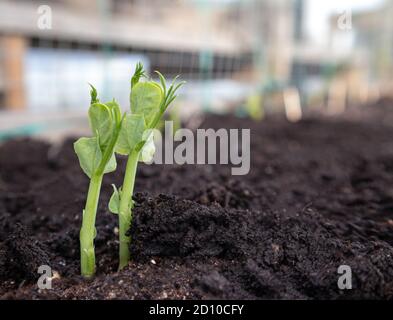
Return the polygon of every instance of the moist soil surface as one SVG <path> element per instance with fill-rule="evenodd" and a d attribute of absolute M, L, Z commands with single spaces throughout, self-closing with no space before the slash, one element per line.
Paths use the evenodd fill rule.
<path fill-rule="evenodd" d="M 79 231 L 88 183 L 87 177 L 82 173 L 72 147 L 73 138 L 68 139 L 61 145 L 51 145 L 42 141 L 24 139 L 5 142 L 0 147 L 0 299 L 315 299 L 392 299 L 393 293 L 393 132 L 393 102 L 382 101 L 376 105 L 350 111 L 339 117 L 312 116 L 292 125 L 278 116 L 260 122 L 228 116 L 209 115 L 202 124 L 203 128 L 251 128 L 251 170 L 247 176 L 231 176 L 230 166 L 210 165 L 139 165 L 137 177 L 133 226 L 130 231 L 132 260 L 124 270 L 117 271 L 118 240 L 117 216 L 108 213 L 107 204 L 112 191 L 111 184 L 121 185 L 125 162 L 121 157 L 117 172 L 105 176 L 97 218 L 97 235 L 96 239 L 97 275 L 91 281 L 79 277 Z M 39 290 L 37 286 L 39 265 L 49 265 L 54 271 L 51 290 Z M 348 265 L 352 271 L 352 290 L 339 290 L 337 283 L 340 276 L 337 271 L 340 265 Z"/>

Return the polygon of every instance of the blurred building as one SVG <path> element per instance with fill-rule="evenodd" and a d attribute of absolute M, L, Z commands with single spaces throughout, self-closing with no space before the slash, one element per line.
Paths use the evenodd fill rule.
<path fill-rule="evenodd" d="M 158 69 L 167 74 L 186 73 L 191 77 L 200 73 L 202 69 L 212 69 L 212 73 L 218 67 L 232 73 L 242 68 L 250 46 L 245 43 L 246 39 L 233 22 L 235 6 L 216 6 L 212 8 L 206 3 L 195 3 L 191 1 L 157 0 L 142 1 L 138 0 L 56 0 L 50 2 L 51 29 L 41 29 L 38 22 L 43 13 L 39 11 L 41 1 L 7 1 L 1 0 L 0 7 L 1 58 L 0 88 L 0 106 L 16 109 L 35 103 L 33 95 L 38 99 L 37 103 L 46 104 L 38 98 L 44 93 L 36 90 L 32 93 L 25 90 L 34 87 L 34 83 L 40 82 L 46 88 L 47 102 L 55 106 L 62 98 L 64 103 L 73 92 L 69 92 L 66 97 L 61 97 L 63 88 L 73 84 L 67 82 L 62 86 L 59 82 L 63 82 L 73 71 L 76 75 L 81 71 L 95 76 L 94 80 L 102 78 L 90 69 L 99 69 L 106 57 L 116 55 L 132 61 L 132 54 L 145 57 L 152 69 Z M 90 72 L 77 63 L 78 58 L 81 61 L 89 60 Z M 77 102 L 72 98 L 67 104 Z M 207 59 L 201 59 L 201 52 Z M 132 71 L 129 65 L 128 74 Z M 50 73 L 50 77 L 42 81 Z M 92 60 L 97 62 L 94 66 Z"/>
<path fill-rule="evenodd" d="M 393 73 L 393 0 L 386 0 L 384 5 L 380 8 L 370 11 L 356 13 L 353 18 L 355 33 L 354 47 L 361 52 L 362 52 L 365 58 L 364 60 L 367 64 L 370 79 L 379 79 L 382 81 L 390 80 Z"/>
<path fill-rule="evenodd" d="M 245 86 L 254 85 L 260 86 L 262 81 L 271 80 L 287 83 L 292 71 L 294 42 L 303 39 L 302 27 L 304 4 L 303 0 L 236 0 L 228 1 L 210 0 L 53 0 L 48 2 L 51 16 L 51 29 L 41 28 L 38 20 L 46 13 L 39 0 L 0 0 L 0 108 L 17 109 L 29 109 L 35 111 L 81 108 L 81 104 L 89 102 L 86 96 L 86 83 L 92 80 L 105 97 L 127 96 L 129 76 L 136 61 L 142 60 L 150 70 L 158 69 L 169 76 L 181 73 L 183 78 L 210 84 L 206 94 L 225 91 L 230 94 L 234 92 L 228 85 L 228 81 L 241 81 Z M 225 83 L 214 82 L 215 79 L 228 79 Z M 240 95 L 247 91 L 238 86 Z"/>
<path fill-rule="evenodd" d="M 391 82 L 393 71 L 393 0 L 385 0 L 382 5 L 375 9 L 355 12 L 352 12 L 351 26 L 350 30 L 342 30 L 337 23 L 341 15 L 335 15 L 331 17 L 331 39 L 332 49 L 333 51 L 339 42 L 346 36 L 351 35 L 350 42 L 350 50 L 346 51 L 347 61 L 351 68 L 357 70 L 366 81 L 382 85 L 387 82 Z M 342 50 L 341 47 L 335 49 Z"/>

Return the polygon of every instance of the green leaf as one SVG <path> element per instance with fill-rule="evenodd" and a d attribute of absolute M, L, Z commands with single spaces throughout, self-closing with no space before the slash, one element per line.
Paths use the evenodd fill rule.
<path fill-rule="evenodd" d="M 109 202 L 108 207 L 111 213 L 118 214 L 119 214 L 120 210 L 120 202 L 121 190 L 117 190 L 116 186 L 113 183 L 112 186 L 114 190 Z"/>
<path fill-rule="evenodd" d="M 144 140 L 146 141 L 143 146 L 140 154 L 139 161 L 146 163 L 151 163 L 154 157 L 155 152 L 156 150 L 154 142 L 154 131 L 150 130 L 144 132 Z"/>
<path fill-rule="evenodd" d="M 89 84 L 91 88 L 90 92 L 91 100 L 91 104 L 97 103 L 99 102 L 97 90 L 96 89 L 93 85 Z"/>
<path fill-rule="evenodd" d="M 147 125 L 149 126 L 152 122 L 156 115 L 156 114 L 160 112 L 160 107 L 163 97 L 164 99 L 163 92 L 160 86 L 154 82 L 138 82 L 133 88 L 131 92 L 130 100 L 131 106 L 131 110 L 133 114 L 140 114 L 144 116 Z"/>
<path fill-rule="evenodd" d="M 128 114 L 123 121 L 115 151 L 120 154 L 125 155 L 129 155 L 133 150 L 138 145 L 142 142 L 144 137 L 143 134 L 146 128 L 145 120 L 143 115 L 139 114 Z"/>
<path fill-rule="evenodd" d="M 116 170 L 117 166 L 116 157 L 114 153 L 113 153 L 110 159 L 106 165 L 104 172 L 104 174 L 112 172 Z"/>
<path fill-rule="evenodd" d="M 90 138 L 86 138 L 82 137 L 74 143 L 74 149 L 78 157 L 80 165 L 85 174 L 90 178 L 91 178 L 98 168 L 102 158 L 102 155 L 97 138 L 96 137 Z"/>
<path fill-rule="evenodd" d="M 112 118 L 115 122 L 117 125 L 121 120 L 121 112 L 120 107 L 116 100 L 112 100 L 112 101 L 106 103 L 106 105 L 110 110 L 112 114 Z"/>
<path fill-rule="evenodd" d="M 135 69 L 134 74 L 131 80 L 131 88 L 132 88 L 139 82 L 140 78 L 145 76 L 145 72 L 142 63 L 138 62 Z"/>
<path fill-rule="evenodd" d="M 89 118 L 90 124 L 93 134 L 98 135 L 101 149 L 105 148 L 109 142 L 112 135 L 113 126 L 112 115 L 111 109 L 107 106 L 103 104 L 99 103 L 95 103 L 90 106 L 88 114 L 89 114 Z"/>
<path fill-rule="evenodd" d="M 176 85 L 176 80 L 177 80 L 179 76 L 176 76 L 173 80 L 169 88 L 167 88 L 166 81 L 165 77 L 158 71 L 154 71 L 158 74 L 160 81 L 160 87 L 163 93 L 163 98 L 159 107 L 160 111 L 153 120 L 154 121 L 149 122 L 149 128 L 155 128 L 158 124 L 162 116 L 169 106 L 176 98 L 177 97 L 176 93 L 179 88 L 185 83 L 184 81 L 177 84 Z M 158 83 L 157 86 L 159 86 Z"/>

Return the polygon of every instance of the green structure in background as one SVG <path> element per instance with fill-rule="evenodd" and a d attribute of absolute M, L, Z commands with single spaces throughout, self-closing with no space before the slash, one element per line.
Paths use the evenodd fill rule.
<path fill-rule="evenodd" d="M 203 81 L 202 94 L 202 108 L 204 112 L 210 111 L 211 107 L 211 98 L 212 94 L 211 91 L 210 82 L 212 78 L 212 71 L 214 59 L 213 54 L 210 50 L 205 50 L 200 52 L 199 58 L 200 70 L 200 80 Z"/>
<path fill-rule="evenodd" d="M 266 84 L 269 80 L 268 70 L 268 66 L 266 64 L 265 52 L 265 48 L 260 35 L 256 32 L 254 35 L 254 48 L 252 57 L 254 69 L 256 73 L 257 77 L 256 81 L 256 85 L 253 91 L 246 100 L 246 110 L 249 116 L 254 120 L 259 121 L 263 119 L 265 115 L 264 104 L 264 99 L 266 92 Z M 258 16 L 258 5 L 261 3 L 257 0 L 253 0 L 253 4 L 255 7 L 252 12 L 254 13 L 251 17 L 254 30 L 259 30 L 260 26 L 260 20 Z"/>
<path fill-rule="evenodd" d="M 30 136 L 38 134 L 42 132 L 46 129 L 47 126 L 43 123 L 36 123 L 38 124 L 33 124 L 25 125 L 17 127 L 7 130 L 0 130 L 0 142 L 13 138 L 20 137 Z"/>

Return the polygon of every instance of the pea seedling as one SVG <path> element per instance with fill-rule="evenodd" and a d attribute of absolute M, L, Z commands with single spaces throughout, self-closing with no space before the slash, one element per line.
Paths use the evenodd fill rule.
<path fill-rule="evenodd" d="M 119 220 L 119 270 L 128 264 L 130 257 L 129 247 L 131 239 L 127 233 L 130 228 L 132 221 L 132 215 L 133 203 L 132 198 L 138 161 L 149 161 L 153 158 L 155 150 L 153 139 L 153 132 L 166 110 L 176 97 L 176 91 L 182 86 L 184 82 L 179 83 L 175 85 L 176 76 L 168 90 L 166 86 L 166 80 L 162 74 L 156 71 L 160 79 L 160 84 L 153 81 L 147 81 L 141 82 L 140 79 L 145 76 L 142 64 L 138 64 L 131 81 L 131 90 L 130 99 L 131 113 L 127 114 L 124 119 L 118 140 L 115 151 L 120 154 L 128 156 L 124 179 L 122 187 L 118 189 L 114 186 L 114 191 L 109 203 L 109 210 L 113 213 L 118 214 Z"/>
<path fill-rule="evenodd" d="M 95 272 L 95 260 L 94 239 L 96 235 L 96 230 L 95 226 L 96 214 L 102 181 L 104 174 L 116 170 L 116 160 L 114 152 L 123 120 L 119 105 L 114 100 L 105 104 L 101 103 L 97 97 L 97 90 L 91 85 L 91 104 L 88 113 L 90 126 L 94 136 L 89 138 L 83 137 L 74 143 L 74 149 L 79 159 L 80 165 L 85 174 L 89 177 L 90 181 L 85 208 L 83 212 L 82 224 L 80 232 L 80 242 L 81 272 L 83 276 L 88 278 L 93 276 Z"/>

